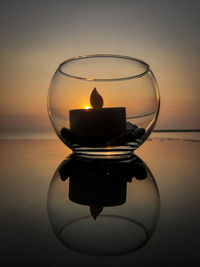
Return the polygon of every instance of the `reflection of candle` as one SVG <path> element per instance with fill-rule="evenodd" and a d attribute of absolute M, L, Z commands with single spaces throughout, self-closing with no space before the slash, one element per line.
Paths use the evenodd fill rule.
<path fill-rule="evenodd" d="M 95 87 L 90 97 L 90 101 L 93 108 L 91 109 L 83 109 L 71 110 L 69 111 L 70 121 L 70 130 L 73 136 L 80 137 L 95 137 L 118 136 L 126 131 L 126 112 L 125 107 L 119 107 L 103 108 L 103 99 L 97 91 Z"/>
<path fill-rule="evenodd" d="M 117 173 L 116 169 L 119 168 L 119 165 L 110 163 L 109 167 L 104 163 L 97 163 L 91 162 L 79 161 L 73 160 L 74 165 L 70 174 L 69 175 L 69 199 L 73 202 L 80 204 L 85 205 L 92 207 L 105 207 L 116 206 L 124 204 L 126 200 L 126 194 L 127 186 L 126 173 L 125 169 L 122 163 L 119 169 L 125 171 L 125 173 L 118 171 Z"/>

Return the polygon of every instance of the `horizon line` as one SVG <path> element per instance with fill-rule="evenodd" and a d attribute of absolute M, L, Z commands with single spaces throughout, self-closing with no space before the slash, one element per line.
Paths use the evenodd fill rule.
<path fill-rule="evenodd" d="M 200 129 L 156 129 L 151 132 L 200 132 Z"/>

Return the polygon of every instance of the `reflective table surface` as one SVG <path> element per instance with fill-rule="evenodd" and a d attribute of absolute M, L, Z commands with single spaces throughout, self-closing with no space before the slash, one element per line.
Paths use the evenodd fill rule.
<path fill-rule="evenodd" d="M 156 134 L 151 137 L 136 153 L 149 168 L 157 184 L 160 196 L 160 213 L 156 228 L 148 242 L 142 247 L 133 252 L 122 255 L 110 256 L 89 255 L 75 251 L 65 246 L 56 236 L 49 221 L 47 203 L 49 185 L 56 170 L 60 164 L 71 152 L 58 139 L 28 140 L 0 140 L 1 181 L 0 190 L 0 200 L 1 218 L 0 222 L 1 240 L 1 266 L 73 266 L 170 266 L 199 266 L 199 250 L 200 218 L 199 210 L 200 196 L 200 147 L 199 134 L 185 138 L 178 136 L 172 137 Z"/>

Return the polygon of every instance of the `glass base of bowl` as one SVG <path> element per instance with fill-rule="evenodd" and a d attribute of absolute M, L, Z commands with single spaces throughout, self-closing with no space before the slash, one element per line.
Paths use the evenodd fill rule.
<path fill-rule="evenodd" d="M 80 157 L 85 158 L 107 159 L 124 159 L 132 157 L 133 155 L 134 150 L 138 148 L 141 144 L 141 142 L 137 141 L 123 145 L 123 146 L 100 147 L 85 147 L 75 146 L 75 144 L 72 148 L 74 154 Z"/>

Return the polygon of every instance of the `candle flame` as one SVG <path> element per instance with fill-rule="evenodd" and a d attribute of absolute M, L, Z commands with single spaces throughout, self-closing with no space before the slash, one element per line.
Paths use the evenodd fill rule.
<path fill-rule="evenodd" d="M 91 106 L 95 109 L 102 108 L 103 106 L 103 99 L 101 95 L 97 92 L 96 88 L 94 88 L 91 94 L 90 99 Z"/>

